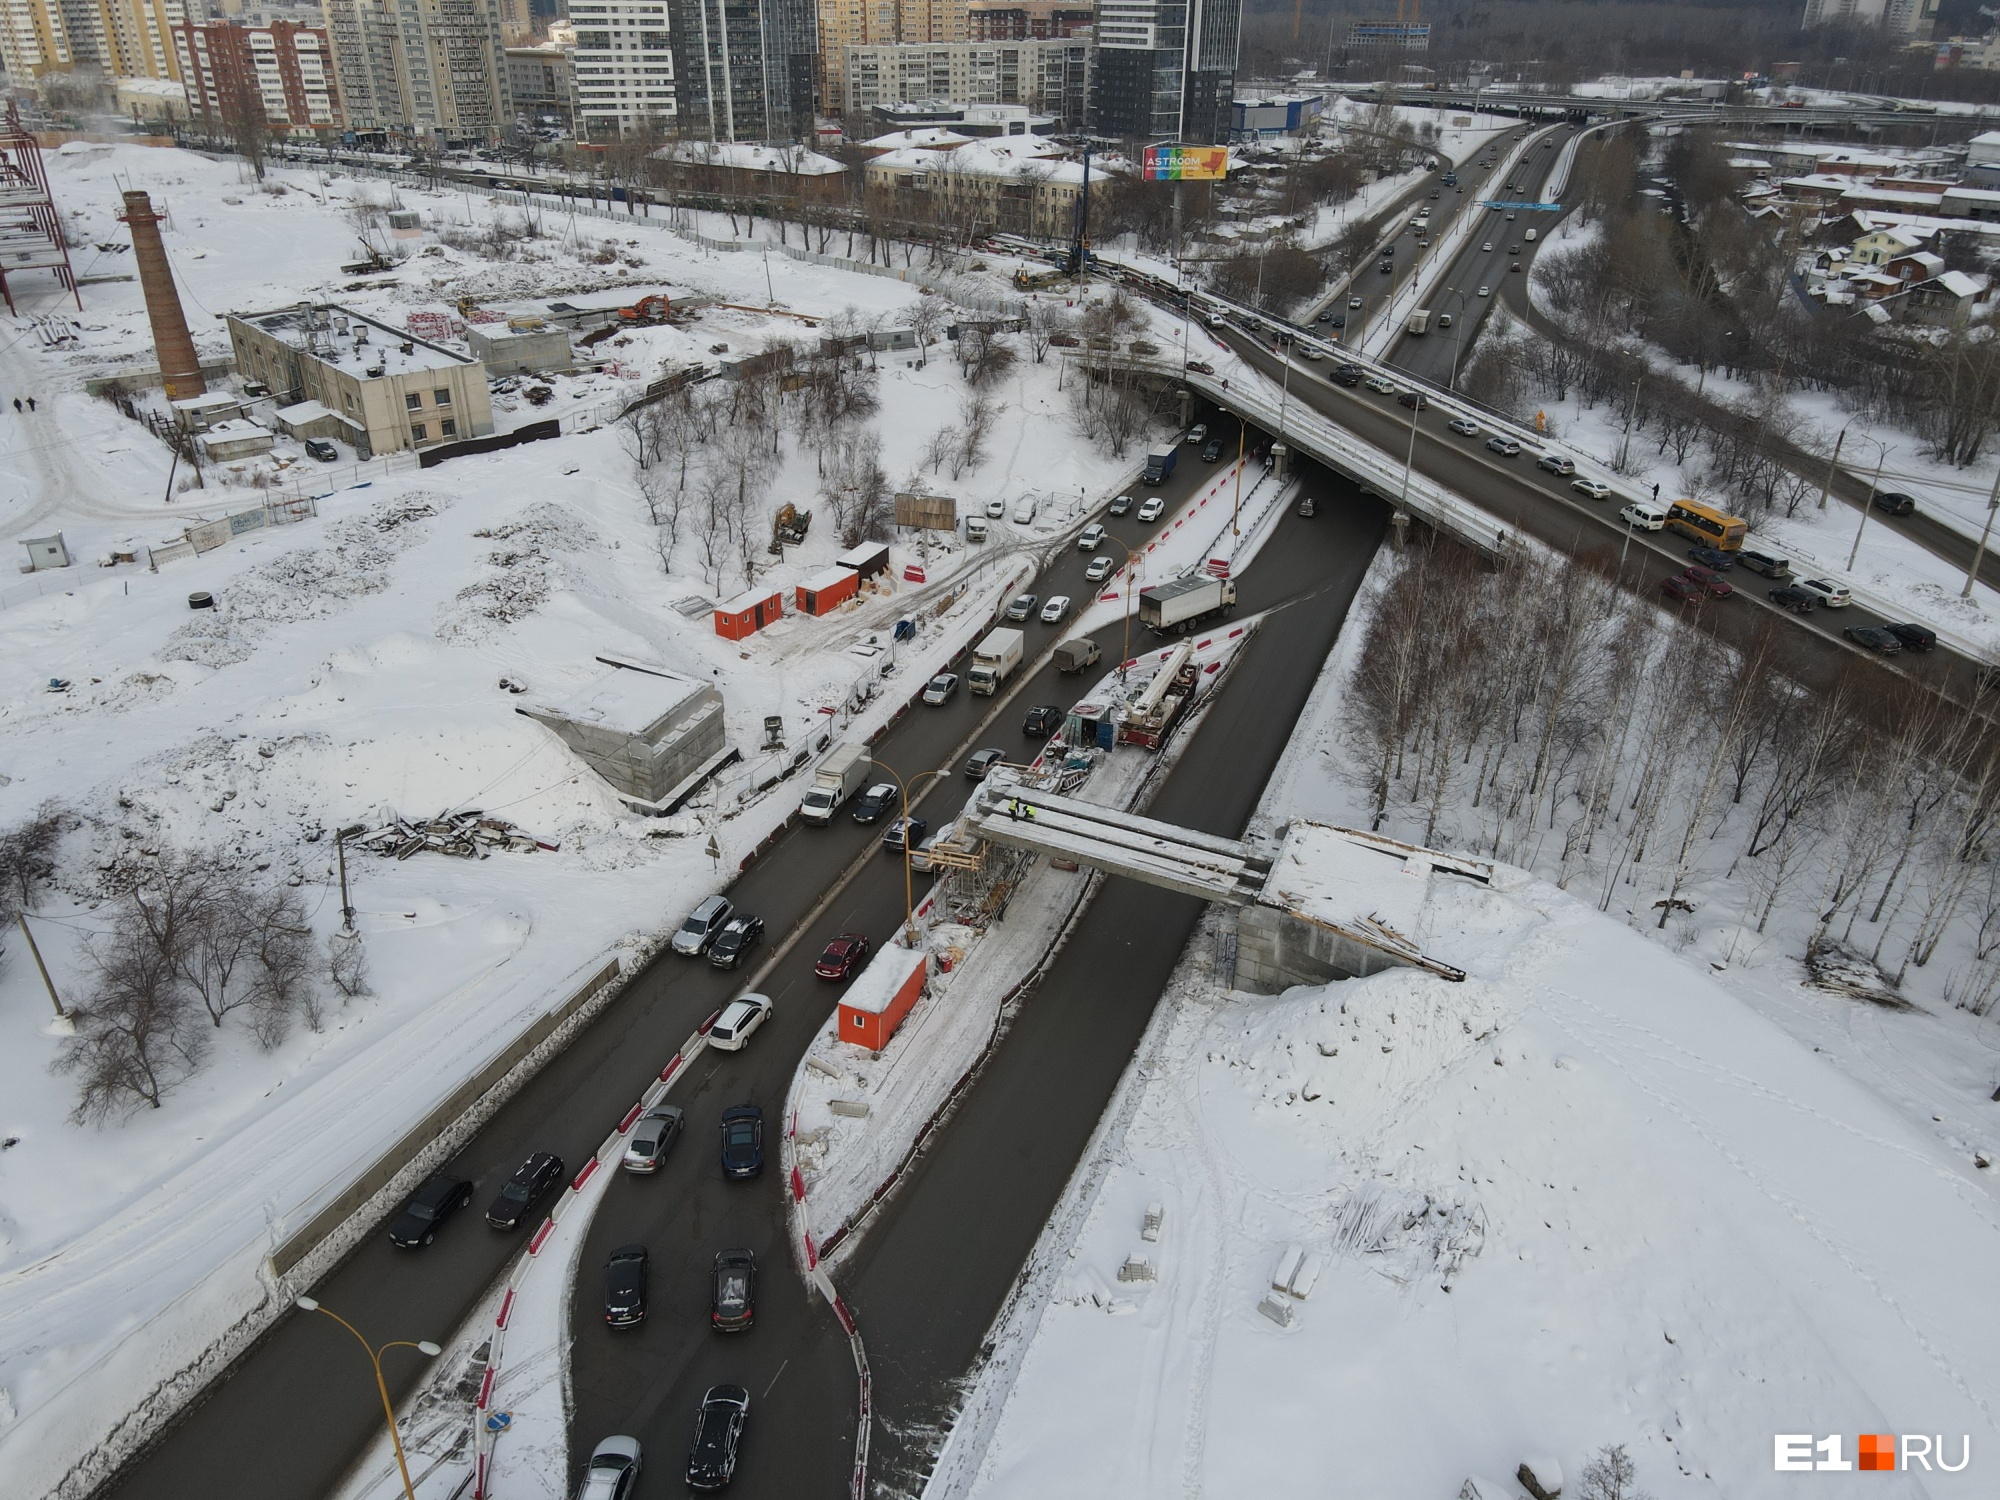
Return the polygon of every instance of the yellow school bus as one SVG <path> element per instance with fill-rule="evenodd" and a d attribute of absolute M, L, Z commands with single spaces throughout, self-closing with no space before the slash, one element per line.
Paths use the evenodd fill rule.
<path fill-rule="evenodd" d="M 1699 501 L 1684 498 L 1673 503 L 1667 513 L 1667 526 L 1717 550 L 1733 552 L 1742 547 L 1747 530 L 1747 522 L 1715 507 Z"/>

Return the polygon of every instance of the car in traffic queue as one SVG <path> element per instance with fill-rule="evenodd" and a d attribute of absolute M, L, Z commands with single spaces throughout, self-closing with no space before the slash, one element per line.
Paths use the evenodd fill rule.
<path fill-rule="evenodd" d="M 861 824 L 873 824 L 889 813 L 893 812 L 900 803 L 900 790 L 895 783 L 879 783 L 867 788 L 859 800 L 852 816 L 854 821 Z"/>
<path fill-rule="evenodd" d="M 1668 598 L 1679 602 L 1700 601 L 1706 597 L 1700 586 L 1691 580 L 1679 575 L 1673 575 L 1661 580 L 1659 587 Z"/>
<path fill-rule="evenodd" d="M 1799 579 L 1795 586 L 1812 595 L 1821 606 L 1832 609 L 1846 607 L 1852 603 L 1851 591 L 1845 586 L 1831 580 L 1816 578 Z"/>
<path fill-rule="evenodd" d="M 1487 449 L 1508 458 L 1518 457 L 1522 450 L 1519 442 L 1503 434 L 1496 434 L 1489 438 L 1486 444 Z"/>
<path fill-rule="evenodd" d="M 1077 545 L 1079 551 L 1090 552 L 1096 550 L 1106 537 L 1106 528 L 1100 523 L 1092 523 L 1079 534 Z"/>
<path fill-rule="evenodd" d="M 734 1477 L 741 1439 L 750 1407 L 750 1395 L 744 1387 L 733 1385 L 715 1385 L 706 1392 L 699 1410 L 684 1481 L 690 1489 L 707 1493 L 725 1488 Z"/>
<path fill-rule="evenodd" d="M 1570 488 L 1592 500 L 1601 501 L 1610 497 L 1613 492 L 1610 486 L 1601 481 L 1589 478 L 1581 478 L 1574 480 Z"/>
<path fill-rule="evenodd" d="M 1162 497 L 1156 495 L 1147 497 L 1141 504 L 1137 512 L 1137 520 L 1141 522 L 1150 522 L 1158 519 L 1164 512 L 1165 502 Z"/>
<path fill-rule="evenodd" d="M 707 1034 L 707 1045 L 722 1051 L 739 1051 L 745 1047 L 749 1039 L 774 1013 L 774 1004 L 768 996 L 752 992 L 735 997 L 723 1007 Z"/>
<path fill-rule="evenodd" d="M 1536 461 L 1538 467 L 1560 477 L 1569 477 L 1575 475 L 1576 467 L 1572 460 L 1564 456 L 1547 453 L 1540 454 Z"/>
<path fill-rule="evenodd" d="M 625 1436 L 611 1436 L 598 1443 L 592 1453 L 579 1486 L 573 1500 L 633 1500 L 642 1460 L 641 1446 L 636 1439 Z"/>
<path fill-rule="evenodd" d="M 1446 424 L 1449 430 L 1459 435 L 1469 437 L 1477 437 L 1482 430 L 1477 422 L 1462 416 L 1453 416 Z"/>
<path fill-rule="evenodd" d="M 1069 614 L 1072 603 L 1071 597 L 1067 595 L 1056 595 L 1050 597 L 1043 605 L 1038 617 L 1042 623 L 1059 623 Z"/>
<path fill-rule="evenodd" d="M 1817 607 L 1818 597 L 1805 589 L 1790 585 L 1767 591 L 1767 598 L 1776 606 L 1798 615 L 1810 614 Z"/>
<path fill-rule="evenodd" d="M 1792 569 L 1785 559 L 1749 549 L 1743 549 L 1734 554 L 1735 563 L 1749 571 L 1755 572 L 1779 582 L 1788 581 L 1792 576 Z"/>
<path fill-rule="evenodd" d="M 944 705 L 957 691 L 960 681 L 958 673 L 942 672 L 933 676 L 927 684 L 921 696 L 922 703 L 929 706 Z"/>
<path fill-rule="evenodd" d="M 530 1155 L 502 1186 L 486 1213 L 487 1224 L 496 1229 L 510 1231 L 518 1228 L 538 1200 L 564 1179 L 564 1164 L 561 1158 L 549 1152 L 537 1152 Z"/>
<path fill-rule="evenodd" d="M 1884 655 L 1898 655 L 1903 647 L 1900 639 L 1888 629 L 1874 626 L 1857 625 L 1847 627 L 1842 631 L 1845 637 L 1865 649 Z"/>
<path fill-rule="evenodd" d="M 755 1105 L 742 1105 L 725 1110 L 721 1118 L 720 1162 L 724 1176 L 731 1180 L 747 1180 L 760 1175 L 764 1164 L 762 1110 Z"/>
<path fill-rule="evenodd" d="M 975 781 L 982 781 L 995 765 L 1005 760 L 1005 753 L 1003 749 L 988 747 L 975 752 L 968 759 L 964 767 L 963 773 L 966 778 Z"/>
<path fill-rule="evenodd" d="M 1128 494 L 1119 496 L 1112 501 L 1108 509 L 1108 513 L 1113 516 L 1122 516 L 1130 512 L 1134 504 L 1134 497 Z"/>
<path fill-rule="evenodd" d="M 729 1249 L 717 1253 L 712 1262 L 711 1279 L 711 1327 L 718 1332 L 739 1332 L 748 1330 L 754 1323 L 757 1270 L 755 1254 L 747 1249 Z"/>
<path fill-rule="evenodd" d="M 830 940 L 815 963 L 814 972 L 818 978 L 831 981 L 844 981 L 850 978 L 866 958 L 870 949 L 869 940 L 863 933 L 845 932 Z"/>
<path fill-rule="evenodd" d="M 1710 596 L 1718 599 L 1730 597 L 1735 592 L 1734 586 L 1714 570 L 1698 564 L 1692 564 L 1680 575 Z"/>
<path fill-rule="evenodd" d="M 1047 739 L 1061 726 L 1064 716 L 1063 710 L 1055 705 L 1038 705 L 1030 708 L 1024 719 L 1022 732 L 1024 736 L 1034 739 Z"/>
<path fill-rule="evenodd" d="M 1085 570 L 1085 578 L 1087 582 L 1098 583 L 1109 577 L 1116 566 L 1116 559 L 1108 555 L 1096 557 Z"/>
<path fill-rule="evenodd" d="M 443 1224 L 470 1201 L 473 1189 L 470 1181 L 440 1171 L 427 1179 L 407 1201 L 389 1229 L 389 1239 L 401 1248 L 418 1248 L 430 1245 Z"/>
<path fill-rule="evenodd" d="M 614 1250 L 609 1257 L 604 1274 L 604 1313 L 606 1324 L 614 1328 L 633 1327 L 644 1321 L 648 1308 L 648 1281 L 649 1255 L 645 1245 L 629 1244 Z"/>
<path fill-rule="evenodd" d="M 635 1124 L 621 1162 L 623 1170 L 647 1176 L 659 1170 L 684 1128 L 684 1112 L 677 1106 L 661 1105 L 646 1110 Z"/>
<path fill-rule="evenodd" d="M 676 954 L 692 957 L 703 955 L 734 911 L 734 904 L 723 896 L 715 895 L 706 898 L 691 912 L 669 944 Z"/>
<path fill-rule="evenodd" d="M 928 829 L 928 821 L 920 816 L 908 816 L 895 818 L 886 831 L 881 842 L 885 851 L 895 854 L 902 854 L 922 841 Z"/>
<path fill-rule="evenodd" d="M 1913 623 L 1887 623 L 1882 627 L 1896 637 L 1904 649 L 1921 652 L 1933 650 L 1938 642 L 1936 632 L 1927 627 Z"/>
<path fill-rule="evenodd" d="M 1024 593 L 1014 597 L 1010 602 L 1005 612 L 1005 617 L 1010 621 L 1021 622 L 1027 620 L 1039 604 L 1039 597 L 1031 593 Z"/>

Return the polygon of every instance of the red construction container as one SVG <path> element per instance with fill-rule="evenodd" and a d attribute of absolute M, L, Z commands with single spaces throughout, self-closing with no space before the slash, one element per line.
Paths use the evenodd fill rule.
<path fill-rule="evenodd" d="M 713 612 L 714 627 L 718 635 L 731 640 L 741 640 L 783 617 L 782 590 L 758 588 L 750 590 L 718 605 Z"/>
<path fill-rule="evenodd" d="M 802 613 L 815 616 L 828 614 L 841 603 L 856 596 L 858 589 L 859 575 L 851 569 L 836 567 L 822 571 L 799 583 L 795 590 L 796 608 Z"/>
<path fill-rule="evenodd" d="M 928 970 L 925 951 L 906 949 L 892 944 L 881 949 L 843 995 L 839 1007 L 839 1040 L 880 1052 L 921 995 Z"/>

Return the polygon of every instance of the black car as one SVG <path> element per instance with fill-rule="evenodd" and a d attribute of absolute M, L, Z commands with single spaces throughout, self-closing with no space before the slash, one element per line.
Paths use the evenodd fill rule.
<path fill-rule="evenodd" d="M 763 1121 L 761 1109 L 751 1105 L 732 1107 L 723 1113 L 721 1123 L 721 1164 L 725 1177 L 735 1180 L 746 1180 L 760 1175 L 764 1162 L 762 1143 Z"/>
<path fill-rule="evenodd" d="M 1357 365 L 1349 363 L 1336 367 L 1330 376 L 1336 384 L 1346 387 L 1358 386 L 1363 377 L 1363 370 Z"/>
<path fill-rule="evenodd" d="M 1022 731 L 1024 736 L 1037 739 L 1047 739 L 1061 726 L 1064 715 L 1062 709 L 1054 705 L 1041 705 L 1030 708 L 1024 720 Z"/>
<path fill-rule="evenodd" d="M 721 1251 L 714 1258 L 712 1272 L 711 1327 L 718 1331 L 731 1332 L 749 1330 L 754 1321 L 757 1268 L 754 1253 L 746 1248 Z"/>
<path fill-rule="evenodd" d="M 1896 635 L 1884 628 L 1869 626 L 1850 626 L 1843 631 L 1844 636 L 1866 649 L 1886 655 L 1899 653 L 1903 645 Z"/>
<path fill-rule="evenodd" d="M 428 1246 L 434 1239 L 438 1228 L 453 1214 L 468 1203 L 472 1195 L 472 1185 L 469 1181 L 439 1172 L 426 1181 L 409 1200 L 391 1226 L 389 1233 L 392 1243 L 405 1248 Z"/>
<path fill-rule="evenodd" d="M 716 1385 L 706 1392 L 699 1413 L 685 1478 L 688 1488 L 699 1491 L 714 1491 L 726 1487 L 732 1480 L 737 1461 L 738 1450 L 750 1405 L 749 1391 L 737 1385 Z"/>
<path fill-rule="evenodd" d="M 537 1201 L 564 1178 L 564 1162 L 558 1157 L 548 1152 L 538 1152 L 531 1155 L 503 1186 L 486 1213 L 487 1222 L 495 1229 L 510 1230 L 518 1228 Z"/>
<path fill-rule="evenodd" d="M 1426 410 L 1430 404 L 1427 396 L 1413 389 L 1400 392 L 1397 399 L 1400 404 L 1418 411 Z"/>
<path fill-rule="evenodd" d="M 1706 546 L 1697 546 L 1689 550 L 1688 555 L 1692 562 L 1716 572 L 1724 572 L 1734 568 L 1737 559 L 1736 555 Z"/>
<path fill-rule="evenodd" d="M 1910 494 L 1903 492 L 1877 492 L 1874 501 L 1875 508 L 1886 514 L 1894 516 L 1906 516 L 1914 514 L 1917 508 L 1915 498 Z"/>
<path fill-rule="evenodd" d="M 340 455 L 332 443 L 321 439 L 306 439 L 303 446 L 308 456 L 319 462 L 326 463 L 336 463 Z"/>
<path fill-rule="evenodd" d="M 1746 549 L 1735 554 L 1736 562 L 1745 569 L 1779 581 L 1790 579 L 1792 571 L 1786 560 L 1756 551 Z"/>
<path fill-rule="evenodd" d="M 710 945 L 708 955 L 710 963 L 719 968 L 734 969 L 761 939 L 766 925 L 761 917 L 739 911 L 728 920 Z"/>
<path fill-rule="evenodd" d="M 1904 649 L 1915 651 L 1928 651 L 1934 649 L 1937 642 L 1936 633 L 1928 628 L 1914 623 L 1889 623 L 1882 627 L 1898 639 Z"/>
<path fill-rule="evenodd" d="M 1379 262 L 1378 271 L 1382 274 L 1393 274 L 1394 268 L 1394 263 L 1392 259 L 1385 258 Z"/>
<path fill-rule="evenodd" d="M 1323 311 L 1316 317 L 1315 322 L 1321 324 L 1327 324 L 1331 322 L 1332 318 L 1332 313 Z"/>
<path fill-rule="evenodd" d="M 1212 463 L 1220 460 L 1223 452 L 1221 440 L 1212 438 L 1199 450 L 1202 461 Z"/>
<path fill-rule="evenodd" d="M 883 848 L 889 852 L 900 854 L 921 844 L 929 828 L 928 821 L 920 815 L 895 819 L 882 839 Z"/>
<path fill-rule="evenodd" d="M 633 1244 L 620 1247 L 612 1252 L 605 1270 L 605 1320 L 611 1327 L 627 1327 L 636 1325 L 644 1320 L 647 1311 L 648 1251 L 643 1245 Z"/>
<path fill-rule="evenodd" d="M 878 821 L 898 806 L 900 799 L 900 789 L 893 783 L 883 783 L 869 787 L 858 801 L 853 816 L 856 823 L 870 824 Z"/>
<path fill-rule="evenodd" d="M 1812 613 L 1817 603 L 1816 597 L 1807 591 L 1796 587 L 1787 586 L 1768 591 L 1767 597 L 1777 606 L 1801 615 Z"/>

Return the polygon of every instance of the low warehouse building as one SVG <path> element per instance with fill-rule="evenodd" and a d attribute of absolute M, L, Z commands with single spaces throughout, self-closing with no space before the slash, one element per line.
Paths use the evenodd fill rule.
<path fill-rule="evenodd" d="M 893 945 L 883 947 L 850 986 L 839 1002 L 839 1041 L 881 1052 L 922 994 L 928 973 L 926 952 Z"/>
<path fill-rule="evenodd" d="M 887 543 L 864 543 L 839 554 L 835 560 L 837 566 L 852 570 L 860 581 L 887 574 L 890 566 L 890 551 Z"/>
<path fill-rule="evenodd" d="M 648 812 L 670 812 L 712 773 L 735 756 L 727 741 L 723 697 L 715 687 L 662 667 L 607 656 L 596 658 L 610 669 L 564 699 L 516 709 L 550 728 L 625 801 Z"/>
<path fill-rule="evenodd" d="M 571 370 L 575 363 L 568 332 L 560 327 L 485 329 L 473 324 L 466 332 L 467 341 L 473 355 L 480 360 L 492 375 L 534 374 Z"/>
<path fill-rule="evenodd" d="M 782 590 L 754 588 L 716 606 L 713 615 L 715 632 L 727 640 L 742 640 L 783 617 Z"/>

